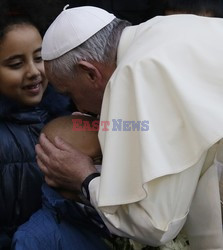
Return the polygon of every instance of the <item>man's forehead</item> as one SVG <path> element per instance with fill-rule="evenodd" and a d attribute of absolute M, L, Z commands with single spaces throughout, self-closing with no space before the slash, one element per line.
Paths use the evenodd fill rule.
<path fill-rule="evenodd" d="M 60 79 L 56 76 L 49 70 L 45 67 L 45 73 L 47 78 L 50 83 L 54 87 L 56 91 L 64 95 L 70 95 L 70 93 L 68 91 L 70 84 L 68 81 L 69 80 L 64 79 Z"/>
<path fill-rule="evenodd" d="M 44 63 L 45 73 L 48 80 L 53 84 L 55 81 L 55 83 L 59 83 L 60 82 L 59 78 L 55 76 L 53 71 L 52 69 L 49 61 L 44 61 Z"/>
<path fill-rule="evenodd" d="M 45 70 L 49 69 L 50 63 L 49 61 L 44 61 L 44 64 Z"/>

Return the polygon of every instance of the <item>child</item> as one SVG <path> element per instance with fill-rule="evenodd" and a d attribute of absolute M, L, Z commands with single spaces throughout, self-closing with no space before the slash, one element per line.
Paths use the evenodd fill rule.
<path fill-rule="evenodd" d="M 68 107 L 69 103 L 68 99 L 56 93 L 51 86 L 47 86 L 48 84 L 45 75 L 43 62 L 41 56 L 41 47 L 42 39 L 38 30 L 29 17 L 17 10 L 12 10 L 8 9 L 4 15 L 1 15 L 0 26 L 0 133 L 1 137 L 0 150 L 0 249 L 9 249 L 10 245 L 10 239 L 18 226 L 24 223 L 41 205 L 41 187 L 43 179 L 42 175 L 36 163 L 35 146 L 41 129 L 46 122 L 53 118 L 62 114 L 68 113 Z"/>
<path fill-rule="evenodd" d="M 64 190 L 56 190 L 51 188 L 45 183 L 42 188 L 43 194 L 43 204 L 41 209 L 33 215 L 31 216 L 30 220 L 20 227 L 14 236 L 12 248 L 18 250 L 42 249 L 53 250 L 66 250 L 70 249 L 85 250 L 97 250 L 108 249 L 108 247 L 101 238 L 101 237 L 106 235 L 107 231 L 104 225 L 95 211 L 91 206 L 72 201 L 78 201 L 77 195 Z M 81 131 L 77 131 L 73 125 L 73 120 L 77 120 L 81 122 L 87 122 L 92 128 L 92 123 L 94 119 L 88 116 L 76 116 L 66 116 L 58 118 L 50 122 L 44 127 L 43 131 L 52 142 L 56 136 L 59 136 L 74 147 L 81 151 L 81 152 L 90 156 L 95 164 L 100 164 L 101 156 L 101 152 L 97 134 L 97 128 L 94 132 L 88 129 Z"/>

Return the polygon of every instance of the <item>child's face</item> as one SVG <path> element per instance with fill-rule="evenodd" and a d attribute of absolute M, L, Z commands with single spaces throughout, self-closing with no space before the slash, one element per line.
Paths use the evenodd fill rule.
<path fill-rule="evenodd" d="M 47 85 L 47 82 L 44 70 L 44 65 L 41 56 L 41 49 L 42 39 L 37 29 L 31 25 L 25 24 L 20 24 L 13 27 L 8 31 L 0 44 L 0 93 L 16 101 L 21 104 L 30 106 L 38 104 L 41 100 Z"/>

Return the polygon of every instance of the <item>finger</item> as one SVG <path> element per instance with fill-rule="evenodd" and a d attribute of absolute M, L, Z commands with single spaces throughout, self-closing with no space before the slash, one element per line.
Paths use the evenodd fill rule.
<path fill-rule="evenodd" d="M 37 163 L 38 165 L 41 170 L 45 175 L 49 175 L 50 173 L 48 167 L 47 169 L 47 165 L 46 167 L 42 162 L 38 157 L 39 156 L 36 157 Z"/>
<path fill-rule="evenodd" d="M 57 188 L 58 186 L 58 184 L 53 180 L 46 175 L 45 177 L 45 181 L 49 186 Z"/>
<path fill-rule="evenodd" d="M 48 155 L 44 152 L 41 146 L 42 145 L 37 144 L 35 147 L 35 149 L 37 156 L 39 159 L 40 160 L 46 165 L 50 164 L 49 163 L 49 159 Z"/>
<path fill-rule="evenodd" d="M 54 144 L 49 141 L 45 135 L 45 134 L 42 133 L 40 136 L 39 143 L 41 147 L 45 154 L 50 156 L 51 155 L 56 155 L 58 153 L 58 149 Z"/>

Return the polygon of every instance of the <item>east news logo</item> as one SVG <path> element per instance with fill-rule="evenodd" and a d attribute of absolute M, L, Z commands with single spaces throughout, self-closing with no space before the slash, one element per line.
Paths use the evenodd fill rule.
<path fill-rule="evenodd" d="M 79 119 L 72 119 L 73 125 L 73 131 L 99 131 L 99 129 L 103 131 L 148 131 L 149 129 L 149 122 L 148 120 L 138 121 L 127 121 L 120 119 L 112 119 L 112 121 L 101 121 L 97 120 L 91 121 L 92 122 L 86 120 L 86 121 Z"/>

